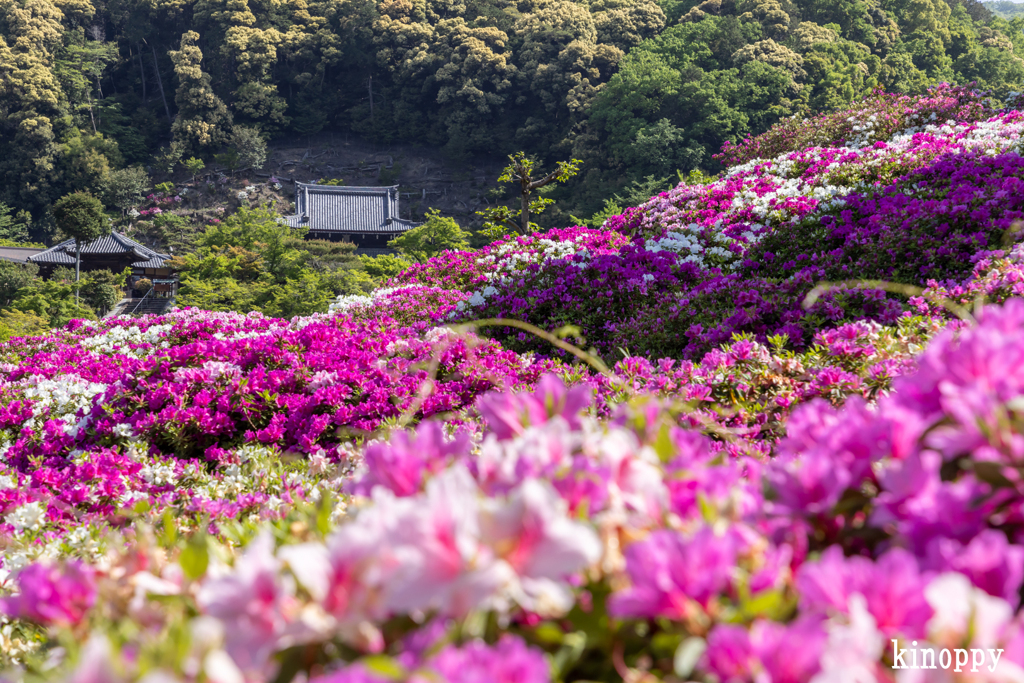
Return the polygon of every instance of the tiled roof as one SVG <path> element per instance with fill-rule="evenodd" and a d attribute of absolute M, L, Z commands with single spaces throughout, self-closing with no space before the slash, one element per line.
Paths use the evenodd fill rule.
<path fill-rule="evenodd" d="M 311 232 L 366 233 L 397 233 L 407 230 L 415 224 L 399 218 L 399 195 L 397 186 L 385 187 L 358 187 L 332 186 L 296 183 L 296 214 L 285 219 L 291 227 L 305 227 Z"/>
<path fill-rule="evenodd" d="M 156 268 L 163 267 L 164 261 L 172 257 L 168 254 L 158 253 L 113 230 L 110 234 L 83 245 L 81 253 L 85 255 L 130 255 L 139 259 L 132 263 L 132 267 L 143 267 Z M 73 266 L 75 262 L 76 247 L 74 239 L 69 239 L 35 255 L 28 257 L 29 262 Z"/>
<path fill-rule="evenodd" d="M 0 260 L 21 262 L 23 263 L 27 261 L 28 257 L 33 256 L 44 250 L 39 248 L 15 247 L 0 247 Z"/>
<path fill-rule="evenodd" d="M 168 254 L 158 254 L 145 261 L 137 261 L 130 264 L 135 268 L 162 268 L 166 267 L 165 262 L 172 257 Z"/>

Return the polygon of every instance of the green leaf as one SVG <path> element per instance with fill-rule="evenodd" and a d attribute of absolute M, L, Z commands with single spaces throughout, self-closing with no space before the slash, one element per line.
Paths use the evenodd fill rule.
<path fill-rule="evenodd" d="M 374 656 L 363 657 L 360 661 L 369 671 L 386 677 L 390 679 L 401 680 L 405 674 L 404 668 L 396 661 L 390 657 L 382 655 L 372 655 Z"/>
<path fill-rule="evenodd" d="M 209 546 L 205 534 L 196 534 L 190 538 L 186 546 L 182 551 L 179 559 L 179 563 L 186 577 L 190 580 L 196 580 L 205 575 L 209 564 Z"/>
<path fill-rule="evenodd" d="M 666 463 L 676 455 L 676 448 L 671 438 L 669 426 L 664 424 L 659 430 L 653 446 L 655 452 L 663 463 Z"/>
<path fill-rule="evenodd" d="M 661 631 L 653 635 L 650 641 L 650 649 L 653 655 L 663 658 L 673 655 L 684 639 L 684 634 L 675 632 Z"/>
<path fill-rule="evenodd" d="M 710 500 L 706 496 L 700 493 L 697 501 L 703 518 L 707 523 L 711 524 L 718 520 L 718 510 Z"/>
<path fill-rule="evenodd" d="M 547 645 L 558 645 L 562 643 L 565 636 L 564 631 L 554 622 L 548 620 L 537 625 L 533 630 L 533 635 L 538 642 Z"/>
<path fill-rule="evenodd" d="M 463 636 L 473 638 L 480 638 L 484 635 L 487 624 L 487 613 L 479 610 L 477 610 L 466 616 L 461 625 L 461 632 Z"/>
<path fill-rule="evenodd" d="M 740 606 L 743 616 L 750 619 L 758 617 L 763 617 L 779 621 L 786 620 L 795 605 L 792 599 L 787 598 L 781 590 L 765 590 L 741 602 Z"/>
<path fill-rule="evenodd" d="M 581 658 L 586 649 L 588 640 L 586 634 L 581 631 L 573 632 L 564 636 L 564 644 L 554 656 L 552 662 L 556 681 L 564 679 L 571 669 Z"/>
<path fill-rule="evenodd" d="M 327 535 L 331 528 L 331 523 L 330 519 L 333 509 L 335 501 L 335 496 L 330 492 L 323 493 L 317 507 L 315 519 L 316 529 L 322 537 Z"/>

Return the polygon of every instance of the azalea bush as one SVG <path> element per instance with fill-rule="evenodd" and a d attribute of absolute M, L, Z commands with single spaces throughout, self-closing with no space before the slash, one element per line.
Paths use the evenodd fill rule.
<path fill-rule="evenodd" d="M 81 549 L 98 550 L 106 529 L 126 525 L 137 513 L 152 516 L 170 513 L 187 529 L 199 527 L 202 520 L 277 516 L 281 502 L 311 496 L 308 484 L 343 461 L 352 445 L 384 427 L 437 414 L 457 413 L 488 389 L 532 385 L 551 363 L 526 361 L 492 342 L 440 328 L 407 328 L 387 319 L 360 322 L 344 316 L 281 319 L 186 310 L 160 317 L 107 319 L 101 323 L 78 321 L 51 335 L 9 342 L 3 348 L 0 420 L 0 520 L 0 534 L 5 535 L 4 573 L 21 568 L 28 559 Z"/>
<path fill-rule="evenodd" d="M 976 121 L 994 113 L 995 104 L 970 86 L 954 86 L 943 84 L 930 89 L 927 95 L 920 97 L 878 91 L 846 110 L 823 113 L 809 119 L 790 118 L 784 120 L 762 135 L 747 138 L 739 144 L 726 143 L 717 158 L 728 165 L 742 164 L 757 159 L 771 158 L 783 153 L 810 147 L 833 147 L 847 145 L 854 147 L 866 147 L 878 141 L 883 141 L 902 131 L 951 119 L 958 121 Z M 1015 105 L 1017 98 L 1012 97 L 1008 104 Z"/>
<path fill-rule="evenodd" d="M 643 396 L 617 407 L 608 421 L 589 416 L 595 389 L 544 375 L 534 391 L 485 393 L 475 401 L 483 431 L 463 430 L 433 419 L 362 446 L 337 488 L 275 520 L 237 522 L 218 538 L 204 528 L 168 545 L 169 525 L 140 519 L 117 533 L 94 561 L 32 562 L 11 581 L 18 591 L 0 604 L 24 635 L 60 637 L 72 680 L 173 680 L 472 681 L 477 674 L 510 681 L 658 679 L 831 681 L 855 671 L 877 680 L 894 679 L 894 639 L 898 648 L 1002 650 L 991 680 L 1013 677 L 1024 663 L 1024 633 L 1017 611 L 1024 577 L 1017 448 L 1024 300 L 979 310 L 977 323 L 938 333 L 910 371 L 871 403 L 852 397 L 839 409 L 818 398 L 799 406 L 767 458 L 735 438 L 679 427 L 666 400 Z M 55 654 L 43 648 L 25 656 L 43 676 Z"/>

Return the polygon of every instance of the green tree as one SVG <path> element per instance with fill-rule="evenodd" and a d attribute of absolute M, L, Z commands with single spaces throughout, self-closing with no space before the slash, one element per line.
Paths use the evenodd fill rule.
<path fill-rule="evenodd" d="M 182 35 L 179 50 L 170 53 L 179 85 L 175 98 L 178 111 L 173 123 L 172 130 L 175 145 L 184 152 L 193 152 L 207 149 L 225 142 L 232 127 L 232 117 L 226 106 L 213 90 L 210 77 L 201 67 L 203 55 L 198 45 L 199 33 L 188 31 Z"/>
<path fill-rule="evenodd" d="M 1001 18 L 1008 19 L 1024 16 L 1024 5 L 1010 0 L 1000 0 L 993 2 L 986 2 L 985 5 L 989 10 Z"/>
<path fill-rule="evenodd" d="M 679 169 L 688 169 L 696 167 L 706 153 L 702 146 L 693 144 L 686 132 L 672 124 L 669 119 L 663 118 L 656 122 L 637 131 L 633 143 L 623 152 L 623 157 L 631 171 L 630 175 L 637 173 L 644 173 L 648 175 L 667 176 Z"/>
<path fill-rule="evenodd" d="M 0 28 L 0 48 L 0 179 L 0 199 L 17 208 L 30 210 L 38 216 L 52 200 L 55 169 L 59 154 L 59 138 L 65 104 L 65 96 L 52 70 L 52 49 L 60 38 L 59 11 L 48 2 L 29 2 L 23 7 L 18 3 L 10 3 L 0 6 Z"/>
<path fill-rule="evenodd" d="M 150 178 L 144 169 L 138 166 L 134 166 L 109 173 L 102 184 L 103 196 L 106 203 L 121 210 L 122 216 L 131 208 L 138 204 L 151 186 Z"/>
<path fill-rule="evenodd" d="M 30 337 L 44 335 L 50 327 L 48 320 L 34 313 L 17 310 L 2 310 L 0 314 L 0 342 L 5 342 L 14 337 Z"/>
<path fill-rule="evenodd" d="M 272 292 L 277 287 L 271 282 L 242 282 L 229 277 L 214 279 L 206 279 L 186 272 L 181 274 L 181 283 L 177 300 L 182 306 L 192 306 L 211 311 L 230 311 L 247 312 L 255 310 L 261 310 L 267 300 L 273 296 Z"/>
<path fill-rule="evenodd" d="M 22 289 L 15 300 L 11 302 L 10 308 L 17 311 L 34 314 L 46 320 L 49 327 L 60 327 L 75 318 L 94 319 L 98 317 L 92 309 L 79 303 L 76 299 L 76 283 L 69 279 L 64 280 L 36 278 L 30 285 Z"/>
<path fill-rule="evenodd" d="M 100 133 L 95 134 L 75 129 L 66 132 L 58 148 L 60 153 L 58 165 L 53 176 L 54 184 L 62 186 L 66 193 L 72 191 L 96 192 L 100 190 L 113 168 L 120 164 L 121 160 L 116 143 L 107 139 Z"/>
<path fill-rule="evenodd" d="M 22 290 L 33 282 L 38 274 L 38 267 L 34 264 L 22 264 L 4 260 L 0 262 L 0 307 L 6 307 L 15 299 Z"/>
<path fill-rule="evenodd" d="M 252 207 L 243 207 L 219 224 L 209 228 L 199 239 L 197 255 L 203 255 L 205 249 L 216 247 L 240 247 L 260 255 L 268 273 L 283 280 L 301 267 L 304 256 L 296 246 L 293 238 L 303 238 L 306 232 L 305 228 L 293 228 L 284 223 L 276 213 L 266 206 Z"/>
<path fill-rule="evenodd" d="M 81 247 L 84 243 L 88 243 L 102 236 L 109 231 L 109 220 L 103 211 L 103 204 L 89 193 L 75 192 L 60 198 L 53 207 L 53 213 L 58 229 L 66 236 L 75 240 L 76 252 L 75 281 L 77 285 L 80 279 Z M 76 304 L 80 293 L 76 285 Z"/>
<path fill-rule="evenodd" d="M 109 270 L 98 270 L 89 272 L 82 281 L 80 287 L 82 301 L 102 316 L 111 310 L 124 296 L 124 287 L 130 272 L 130 267 L 119 273 L 115 273 Z"/>
<path fill-rule="evenodd" d="M 338 273 L 345 271 L 362 271 L 362 265 L 360 259 L 355 253 L 356 247 L 354 243 L 342 241 L 338 242 L 320 239 L 308 240 L 296 237 L 289 238 L 289 244 L 303 254 L 303 267 L 310 269 L 330 279 Z"/>
<path fill-rule="evenodd" d="M 325 311 L 334 293 L 326 286 L 322 275 L 310 269 L 302 269 L 277 288 L 272 299 L 265 308 L 266 312 L 274 316 L 286 318 Z"/>
<path fill-rule="evenodd" d="M 73 30 L 65 32 L 65 40 L 67 44 L 58 57 L 55 66 L 55 72 L 62 83 L 66 94 L 77 111 L 88 114 L 89 123 L 93 134 L 97 134 L 102 123 L 101 113 L 98 109 L 97 102 L 103 97 L 102 92 L 101 79 L 110 65 L 117 61 L 117 44 L 103 41 L 102 30 L 97 31 L 98 40 L 87 40 L 83 27 L 77 27 Z"/>
<path fill-rule="evenodd" d="M 193 156 L 182 162 L 183 165 L 190 174 L 194 183 L 197 177 L 205 168 L 205 162 L 201 159 L 197 158 Z"/>
<path fill-rule="evenodd" d="M 514 211 L 508 207 L 501 206 L 484 210 L 477 213 L 485 218 L 484 234 L 492 239 L 498 239 L 510 230 L 515 234 L 528 234 L 539 229 L 538 225 L 530 220 L 532 216 L 542 213 L 554 200 L 549 198 L 536 196 L 539 190 L 555 182 L 564 183 L 578 173 L 580 161 L 576 159 L 557 162 L 557 168 L 547 174 L 538 174 L 535 168 L 536 163 L 522 151 L 509 156 L 510 163 L 499 177 L 497 182 L 508 182 L 519 185 L 519 208 Z"/>
<path fill-rule="evenodd" d="M 590 3 L 590 9 L 594 19 L 598 43 L 616 47 L 625 53 L 646 39 L 656 36 L 666 26 L 666 15 L 659 3 L 648 0 L 634 2 L 627 0 L 596 0 Z"/>
<path fill-rule="evenodd" d="M 172 259 L 171 264 L 180 273 L 181 279 L 178 301 L 184 305 L 219 311 L 232 310 L 244 312 L 257 310 L 269 315 L 288 317 L 326 310 L 330 300 L 338 294 L 364 293 L 372 287 L 373 282 L 363 269 L 361 260 L 354 254 L 355 245 L 321 240 L 304 241 L 305 229 L 288 227 L 268 206 L 251 208 L 243 207 L 220 224 L 209 228 L 197 241 L 197 248 L 194 252 Z"/>
<path fill-rule="evenodd" d="M 388 246 L 396 250 L 404 256 L 416 261 L 422 262 L 447 250 L 468 250 L 471 233 L 462 229 L 454 219 L 449 217 L 442 217 L 437 209 L 429 209 L 426 214 L 426 220 L 422 225 L 409 229 L 399 237 L 388 242 Z"/>
<path fill-rule="evenodd" d="M 0 201 L 0 240 L 6 241 L 12 243 L 23 243 L 29 241 L 28 226 L 25 220 L 25 215 L 12 216 L 13 209 Z"/>
<path fill-rule="evenodd" d="M 413 264 L 400 256 L 392 254 L 382 254 L 375 257 L 365 255 L 361 255 L 360 259 L 365 272 L 376 282 L 381 282 L 397 275 L 411 266 Z"/>
<path fill-rule="evenodd" d="M 231 144 L 237 155 L 239 167 L 257 169 L 262 168 L 266 162 L 267 156 L 267 144 L 257 128 L 242 126 L 235 126 L 232 132 Z"/>

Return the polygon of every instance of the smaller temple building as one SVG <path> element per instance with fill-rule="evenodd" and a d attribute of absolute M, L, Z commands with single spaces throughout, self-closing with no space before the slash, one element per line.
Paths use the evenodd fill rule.
<path fill-rule="evenodd" d="M 108 235 L 82 245 L 81 254 L 81 269 L 85 271 L 105 269 L 118 272 L 127 267 L 132 268 L 128 285 L 132 290 L 141 279 L 149 279 L 153 284 L 151 296 L 159 298 L 173 298 L 177 288 L 177 276 L 167 264 L 172 255 L 157 252 L 144 246 L 120 233 L 113 231 Z M 38 264 L 41 276 L 48 277 L 56 267 L 74 268 L 76 260 L 76 245 L 72 238 L 29 257 L 25 261 Z"/>
<path fill-rule="evenodd" d="M 307 239 L 322 239 L 353 242 L 361 252 L 387 249 L 387 243 L 418 224 L 411 221 L 399 218 L 399 191 L 397 186 L 385 187 L 350 187 L 296 183 L 296 214 L 285 219 L 290 226 L 307 228 Z"/>

